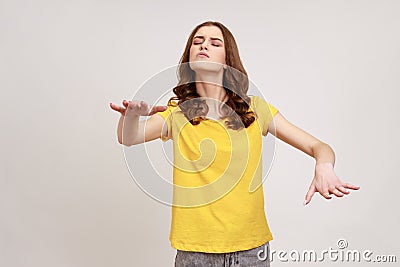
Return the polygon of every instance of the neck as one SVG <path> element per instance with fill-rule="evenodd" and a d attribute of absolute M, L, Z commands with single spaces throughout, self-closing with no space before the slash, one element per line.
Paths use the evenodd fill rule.
<path fill-rule="evenodd" d="M 213 74 L 196 74 L 196 91 L 200 97 L 204 97 L 209 108 L 207 116 L 214 119 L 219 119 L 222 115 L 222 108 L 227 99 L 227 95 L 225 90 L 222 85 L 222 75 L 218 75 L 221 77 L 216 77 L 215 73 Z"/>
<path fill-rule="evenodd" d="M 214 99 L 221 102 L 224 102 L 226 96 L 226 92 L 222 85 L 223 81 L 223 74 L 222 72 L 217 75 L 214 74 L 216 73 L 196 73 L 196 91 L 199 95 L 201 97 L 209 98 Z"/>

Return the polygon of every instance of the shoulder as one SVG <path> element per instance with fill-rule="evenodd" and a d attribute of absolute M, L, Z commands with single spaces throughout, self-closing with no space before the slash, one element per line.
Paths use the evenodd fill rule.
<path fill-rule="evenodd" d="M 250 107 L 255 108 L 259 107 L 259 106 L 267 104 L 265 100 L 259 96 L 255 95 L 251 95 L 249 96 L 250 98 Z"/>
<path fill-rule="evenodd" d="M 160 112 L 155 113 L 163 117 L 165 120 L 171 117 L 179 108 L 178 102 L 177 102 L 173 100 L 169 100 L 166 106 L 167 106 L 167 109 L 161 112 Z"/>
<path fill-rule="evenodd" d="M 273 117 L 278 111 L 278 109 L 274 106 L 261 97 L 256 95 L 252 95 L 250 96 L 249 96 L 251 100 L 250 106 L 251 110 L 255 112 L 256 114 L 259 113 L 266 113 L 264 112 L 270 113 Z"/>

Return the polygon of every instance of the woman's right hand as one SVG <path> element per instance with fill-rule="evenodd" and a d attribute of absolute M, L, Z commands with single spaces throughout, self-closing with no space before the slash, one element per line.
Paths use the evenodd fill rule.
<path fill-rule="evenodd" d="M 134 100 L 132 101 L 123 100 L 122 104 L 124 105 L 122 106 L 118 106 L 112 103 L 110 103 L 110 107 L 114 110 L 118 112 L 123 116 L 130 116 L 135 115 L 146 116 L 150 116 L 158 112 L 166 111 L 167 107 L 168 106 L 154 106 L 150 109 L 147 103 L 143 101 Z"/>

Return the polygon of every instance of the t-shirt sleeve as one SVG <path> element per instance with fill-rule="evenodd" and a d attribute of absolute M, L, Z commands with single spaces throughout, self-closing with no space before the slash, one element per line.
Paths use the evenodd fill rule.
<path fill-rule="evenodd" d="M 175 102 L 171 102 L 173 103 L 167 105 L 167 109 L 165 111 L 154 113 L 159 115 L 164 119 L 165 123 L 163 127 L 167 127 L 167 135 L 159 137 L 164 142 L 169 141 L 167 140 L 172 139 L 172 113 L 173 109 L 177 106 Z"/>
<path fill-rule="evenodd" d="M 252 96 L 251 99 L 251 105 L 253 108 L 252 110 L 256 113 L 258 121 L 262 131 L 262 136 L 266 136 L 268 132 L 268 127 L 273 118 L 278 112 L 279 110 L 274 106 L 258 96 Z"/>

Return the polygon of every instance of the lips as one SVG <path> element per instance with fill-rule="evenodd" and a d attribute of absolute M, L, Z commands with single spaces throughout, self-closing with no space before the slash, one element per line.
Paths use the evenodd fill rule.
<path fill-rule="evenodd" d="M 210 58 L 209 57 L 209 55 L 208 54 L 204 52 L 201 52 L 197 54 L 197 56 L 204 57 Z"/>

